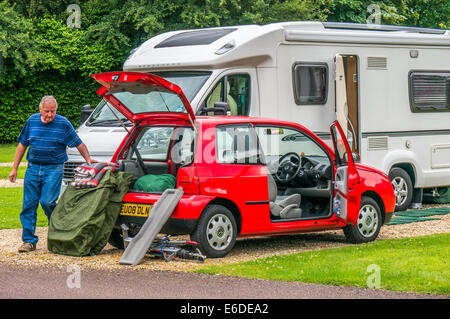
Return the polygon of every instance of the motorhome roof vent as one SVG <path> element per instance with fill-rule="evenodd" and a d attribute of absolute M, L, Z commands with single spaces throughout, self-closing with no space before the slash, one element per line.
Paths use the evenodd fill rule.
<path fill-rule="evenodd" d="M 154 48 L 159 48 L 176 47 L 183 46 L 204 45 L 208 45 L 230 33 L 238 29 L 236 28 L 226 28 L 222 29 L 211 29 L 191 31 L 184 32 L 178 33 L 164 40 L 155 46 Z"/>
<path fill-rule="evenodd" d="M 367 138 L 368 144 L 368 150 L 387 150 L 388 148 L 388 137 L 386 136 L 384 137 L 369 137 Z"/>
<path fill-rule="evenodd" d="M 385 57 L 368 57 L 367 60 L 367 69 L 378 70 L 386 70 L 387 68 L 387 58 Z"/>

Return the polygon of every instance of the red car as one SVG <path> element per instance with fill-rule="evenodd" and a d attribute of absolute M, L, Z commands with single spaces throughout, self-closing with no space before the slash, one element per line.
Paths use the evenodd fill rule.
<path fill-rule="evenodd" d="M 308 129 L 296 123 L 271 119 L 227 116 L 197 116 L 193 111 L 187 98 L 179 87 L 155 75 L 135 72 L 109 72 L 91 76 L 103 86 L 97 91 L 134 124 L 111 160 L 118 163 L 122 170 L 134 173 L 137 178 L 146 174 L 172 174 L 177 186 L 183 188 L 184 193 L 178 205 L 161 231 L 165 234 L 190 234 L 191 240 L 196 241 L 202 253 L 209 257 L 223 257 L 232 249 L 237 238 L 252 236 L 291 234 L 342 228 L 347 238 L 353 242 L 362 243 L 376 240 L 382 225 L 390 222 L 395 206 L 395 196 L 391 182 L 383 172 L 355 162 L 342 130 L 337 122 L 333 123 L 330 129 L 335 151 Z M 131 189 L 123 199 L 121 214 L 117 222 L 117 226 L 125 224 L 131 233 L 137 233 L 151 210 L 151 206 L 161 197 L 161 192 L 144 192 Z M 111 234 L 110 243 L 117 247 L 124 247 L 119 228 Z M 206 111 L 216 113 L 220 111 L 218 104 L 216 109 Z"/>

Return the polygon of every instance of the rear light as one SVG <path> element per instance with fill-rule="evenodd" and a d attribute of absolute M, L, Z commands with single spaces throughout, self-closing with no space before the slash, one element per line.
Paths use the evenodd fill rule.
<path fill-rule="evenodd" d="M 199 188 L 199 180 L 196 172 L 195 167 L 191 166 L 189 167 L 183 167 L 178 170 L 177 175 L 177 187 L 182 187 L 184 191 L 185 194 L 198 194 L 200 193 Z"/>

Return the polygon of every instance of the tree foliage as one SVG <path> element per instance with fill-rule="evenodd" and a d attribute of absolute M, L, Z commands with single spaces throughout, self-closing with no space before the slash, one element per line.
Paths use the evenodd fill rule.
<path fill-rule="evenodd" d="M 368 10 L 371 4 L 378 5 L 380 23 L 437 28 L 449 28 L 450 2 L 446 0 L 389 0 L 385 1 L 371 0 L 14 0 L 0 0 L 0 109 L 0 142 L 14 141 L 24 121 L 32 113 L 37 112 L 37 106 L 42 94 L 54 94 L 59 102 L 59 112 L 77 125 L 81 105 L 99 100 L 95 93 L 97 86 L 88 74 L 112 70 L 120 70 L 130 51 L 152 36 L 167 31 L 244 24 L 264 24 L 285 21 L 315 20 L 366 23 L 373 13 Z M 74 13 L 68 10 L 69 5 L 79 5 L 82 25 L 78 28 L 69 25 L 68 21 Z"/>

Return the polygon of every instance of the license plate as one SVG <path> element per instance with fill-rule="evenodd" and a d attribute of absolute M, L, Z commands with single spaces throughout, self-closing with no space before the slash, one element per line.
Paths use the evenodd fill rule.
<path fill-rule="evenodd" d="M 120 214 L 123 215 L 135 216 L 144 217 L 148 217 L 151 209 L 152 205 L 142 204 L 133 204 L 129 203 L 131 204 L 122 204 Z"/>

